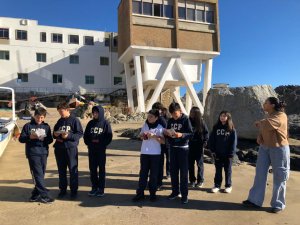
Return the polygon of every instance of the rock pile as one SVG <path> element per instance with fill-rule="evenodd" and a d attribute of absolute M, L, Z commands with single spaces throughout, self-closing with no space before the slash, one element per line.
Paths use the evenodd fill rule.
<path fill-rule="evenodd" d="M 279 99 L 285 101 L 286 105 L 287 103 L 286 112 L 289 115 L 295 114 L 298 115 L 300 114 L 300 88 L 299 84 L 298 86 L 289 85 L 287 86 L 280 86 L 276 88 L 275 89 L 275 90 L 278 95 Z"/>

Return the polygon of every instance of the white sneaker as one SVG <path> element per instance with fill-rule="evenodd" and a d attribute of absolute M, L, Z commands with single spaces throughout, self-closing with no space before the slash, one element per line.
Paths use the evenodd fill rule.
<path fill-rule="evenodd" d="M 212 193 L 216 193 L 219 192 L 220 188 L 216 187 L 213 187 L 211 190 Z"/>
<path fill-rule="evenodd" d="M 232 191 L 232 187 L 226 187 L 224 191 L 226 193 L 231 193 Z"/>

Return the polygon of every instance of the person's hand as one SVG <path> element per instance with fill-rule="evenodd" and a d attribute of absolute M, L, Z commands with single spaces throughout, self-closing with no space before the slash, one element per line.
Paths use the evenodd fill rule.
<path fill-rule="evenodd" d="M 35 133 L 31 133 L 30 135 L 30 139 L 38 139 L 38 137 Z"/>
<path fill-rule="evenodd" d="M 263 144 L 263 140 L 261 136 L 258 136 L 256 141 L 258 142 L 256 143 L 260 145 Z"/>
<path fill-rule="evenodd" d="M 172 132 L 170 130 L 166 129 L 164 129 L 164 133 L 163 131 L 164 135 L 171 137 L 172 137 Z"/>
<path fill-rule="evenodd" d="M 184 135 L 182 133 L 176 132 L 173 136 L 176 138 L 180 138 Z"/>
<path fill-rule="evenodd" d="M 68 137 L 68 133 L 63 133 L 62 136 L 63 139 L 66 139 Z"/>
<path fill-rule="evenodd" d="M 152 133 L 148 133 L 146 134 L 148 139 L 153 138 L 155 135 Z"/>
<path fill-rule="evenodd" d="M 260 121 L 255 121 L 254 125 L 255 125 L 256 128 L 260 128 Z"/>

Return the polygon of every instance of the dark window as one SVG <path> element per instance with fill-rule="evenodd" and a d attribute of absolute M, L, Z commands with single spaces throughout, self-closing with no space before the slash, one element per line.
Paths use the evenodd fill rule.
<path fill-rule="evenodd" d="M 46 62 L 46 53 L 36 53 L 36 61 L 39 62 Z"/>
<path fill-rule="evenodd" d="M 163 5 L 159 4 L 154 4 L 153 6 L 154 12 L 154 16 L 161 17 L 163 16 Z"/>
<path fill-rule="evenodd" d="M 70 55 L 69 62 L 70 60 L 70 64 L 79 64 L 79 55 Z"/>
<path fill-rule="evenodd" d="M 53 83 L 62 83 L 62 75 L 60 74 L 53 74 Z"/>
<path fill-rule="evenodd" d="M 46 42 L 46 32 L 41 32 L 40 35 L 40 41 L 42 42 Z"/>
<path fill-rule="evenodd" d="M 114 85 L 122 85 L 122 77 L 114 77 Z"/>
<path fill-rule="evenodd" d="M 94 84 L 94 76 L 90 75 L 86 75 L 85 78 L 85 84 Z"/>
<path fill-rule="evenodd" d="M 4 28 L 0 28 L 0 39 L 9 39 L 9 29 Z"/>
<path fill-rule="evenodd" d="M 186 8 L 184 7 L 178 7 L 178 11 L 179 19 L 186 19 Z"/>
<path fill-rule="evenodd" d="M 0 60 L 9 60 L 10 59 L 9 55 L 9 51 L 0 51 Z"/>
<path fill-rule="evenodd" d="M 206 17 L 206 22 L 209 23 L 214 23 L 214 11 L 206 11 L 206 15 L 205 13 Z"/>
<path fill-rule="evenodd" d="M 133 1 L 132 5 L 133 9 L 132 8 L 133 12 L 133 13 L 140 14 L 142 14 L 142 6 L 141 8 L 142 5 L 140 1 Z"/>
<path fill-rule="evenodd" d="M 62 43 L 63 36 L 61 35 L 63 34 L 53 33 L 52 36 L 52 42 L 55 43 Z"/>
<path fill-rule="evenodd" d="M 69 44 L 79 44 L 79 36 L 77 35 L 69 35 Z"/>
<path fill-rule="evenodd" d="M 28 74 L 26 73 L 18 73 L 18 83 L 21 82 L 19 83 L 23 82 L 21 83 L 25 82 L 28 82 Z"/>
<path fill-rule="evenodd" d="M 84 45 L 94 45 L 94 37 L 92 36 L 85 36 L 84 39 Z"/>
<path fill-rule="evenodd" d="M 116 36 L 113 40 L 113 46 L 116 47 L 118 46 L 118 38 Z"/>
<path fill-rule="evenodd" d="M 202 10 L 196 10 L 196 21 L 203 22 L 204 22 L 204 11 Z"/>
<path fill-rule="evenodd" d="M 191 20 L 194 21 L 195 19 L 195 9 L 189 8 L 187 8 L 187 13 L 186 18 L 187 20 Z"/>
<path fill-rule="evenodd" d="M 16 30 L 16 40 L 27 40 L 27 31 L 23 30 Z"/>
<path fill-rule="evenodd" d="M 171 18 L 175 17 L 173 15 L 173 6 L 171 5 L 164 5 L 164 17 Z"/>
<path fill-rule="evenodd" d="M 107 57 L 100 57 L 100 65 L 109 65 L 109 58 Z"/>
<path fill-rule="evenodd" d="M 105 46 L 110 46 L 110 38 L 105 38 L 104 43 Z"/>
<path fill-rule="evenodd" d="M 152 16 L 152 3 L 144 2 L 143 3 L 143 15 L 147 15 Z"/>

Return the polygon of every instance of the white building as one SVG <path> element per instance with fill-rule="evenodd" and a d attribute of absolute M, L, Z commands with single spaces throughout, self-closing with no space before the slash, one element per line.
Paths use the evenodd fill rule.
<path fill-rule="evenodd" d="M 125 87 L 125 82 L 123 65 L 118 62 L 117 45 L 117 34 L 97 31 L 67 28 L 38 25 L 38 21 L 34 20 L 10 18 L 0 17 L 0 86 L 6 86 L 14 88 L 16 92 L 26 92 L 33 91 L 45 93 L 62 93 L 80 91 L 80 93 L 109 93 L 115 90 Z"/>

